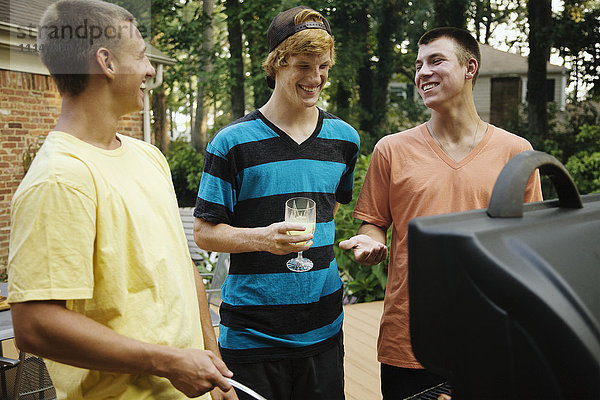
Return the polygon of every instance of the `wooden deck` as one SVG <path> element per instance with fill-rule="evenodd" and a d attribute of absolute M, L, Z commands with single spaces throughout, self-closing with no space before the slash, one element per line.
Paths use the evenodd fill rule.
<path fill-rule="evenodd" d="M 347 400 L 378 400 L 382 399 L 380 388 L 380 366 L 376 358 L 376 345 L 380 319 L 383 309 L 383 301 L 356 304 L 344 306 L 344 321 L 345 373 L 345 391 Z"/>

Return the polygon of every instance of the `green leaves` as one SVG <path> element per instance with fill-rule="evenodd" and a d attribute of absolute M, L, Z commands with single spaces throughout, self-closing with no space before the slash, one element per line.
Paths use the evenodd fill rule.
<path fill-rule="evenodd" d="M 586 125 L 580 127 L 579 132 L 576 137 L 576 142 L 581 145 L 581 150 L 569 158 L 565 166 L 571 174 L 580 192 L 583 194 L 595 192 L 600 192 L 600 126 L 596 125 Z"/>
<path fill-rule="evenodd" d="M 171 143 L 167 157 L 170 168 L 173 182 L 180 207 L 185 206 L 191 206 L 195 205 L 199 183 L 202 174 L 203 162 L 203 155 L 197 152 L 190 143 L 181 140 L 171 141 Z"/>

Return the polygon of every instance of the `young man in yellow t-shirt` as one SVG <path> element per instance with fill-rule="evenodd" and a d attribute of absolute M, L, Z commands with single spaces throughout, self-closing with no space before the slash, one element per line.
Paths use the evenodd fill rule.
<path fill-rule="evenodd" d="M 50 133 L 13 198 L 9 266 L 9 292 L 16 342 L 20 350 L 45 357 L 59 399 L 127 399 L 184 398 L 203 395 L 212 390 L 213 398 L 237 398 L 225 378 L 233 375 L 220 359 L 208 312 L 203 283 L 190 258 L 168 166 L 164 157 L 153 145 L 115 133 L 119 117 L 142 109 L 145 81 L 156 74 L 145 53 L 145 44 L 130 13 L 118 6 L 97 0 L 63 0 L 50 5 L 41 21 L 38 42 L 42 59 L 51 73 L 62 95 L 61 115 L 54 131 Z"/>
<path fill-rule="evenodd" d="M 367 174 L 354 213 L 363 223 L 354 237 L 340 243 L 341 249 L 353 249 L 355 259 L 364 265 L 375 265 L 387 258 L 386 231 L 392 226 L 392 234 L 384 308 L 378 339 L 378 359 L 381 363 L 382 392 L 384 400 L 403 399 L 442 382 L 442 378 L 423 369 L 412 353 L 409 328 L 408 263 L 407 234 L 409 219 L 419 216 L 486 208 L 496 179 L 507 161 L 518 152 L 533 149 L 527 140 L 482 121 L 476 111 L 473 99 L 473 87 L 481 64 L 478 42 L 466 31 L 455 28 L 439 28 L 426 32 L 420 39 L 416 65 L 415 83 L 426 106 L 431 109 L 431 117 L 428 122 L 406 131 L 386 136 L 375 147 Z M 539 176 L 536 172 L 530 180 L 525 197 L 526 202 L 542 200 Z"/>

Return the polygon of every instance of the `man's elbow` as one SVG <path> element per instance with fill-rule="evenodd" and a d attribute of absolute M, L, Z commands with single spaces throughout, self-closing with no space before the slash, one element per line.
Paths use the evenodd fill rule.
<path fill-rule="evenodd" d="M 35 320 L 35 316 L 28 312 L 27 311 L 28 306 L 24 303 L 15 303 L 11 305 L 11 311 L 14 334 L 15 344 L 18 349 L 27 353 L 37 354 L 36 347 L 37 342 L 36 337 L 39 332 L 39 327 L 36 326 Z"/>
<path fill-rule="evenodd" d="M 11 311 L 14 333 L 15 344 L 19 350 L 29 353 L 43 356 L 46 352 L 47 342 L 51 329 L 47 323 L 55 324 L 58 317 L 57 311 L 64 311 L 64 301 L 27 301 L 29 302 L 15 303 L 11 304 Z"/>
<path fill-rule="evenodd" d="M 199 218 L 195 218 L 193 227 L 194 241 L 199 248 L 207 251 L 211 251 L 210 244 L 209 240 L 211 236 L 207 233 L 210 224 L 206 221 Z"/>

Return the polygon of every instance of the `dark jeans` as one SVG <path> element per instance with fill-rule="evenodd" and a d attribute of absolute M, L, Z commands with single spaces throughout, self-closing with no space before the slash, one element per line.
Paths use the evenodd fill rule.
<path fill-rule="evenodd" d="M 445 382 L 445 378 L 423 369 L 410 369 L 381 364 L 381 388 L 383 396 L 383 400 L 401 400 L 421 392 L 439 384 Z"/>
<path fill-rule="evenodd" d="M 228 367 L 234 374 L 233 379 L 242 383 L 269 400 L 345 400 L 344 389 L 344 376 L 343 361 L 344 355 L 342 334 L 339 342 L 324 352 L 311 357 L 254 363 L 233 363 L 225 360 Z M 253 399 L 243 392 L 236 389 L 239 400 Z"/>

